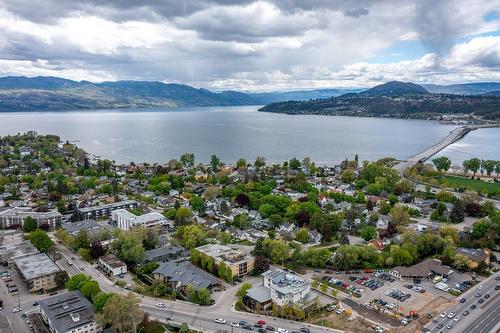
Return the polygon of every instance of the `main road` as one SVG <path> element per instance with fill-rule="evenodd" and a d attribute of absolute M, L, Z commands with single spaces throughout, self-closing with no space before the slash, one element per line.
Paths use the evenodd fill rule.
<path fill-rule="evenodd" d="M 244 320 L 252 325 L 259 320 L 265 320 L 267 325 L 273 326 L 275 329 L 280 328 L 286 329 L 290 332 L 297 331 L 302 327 L 308 327 L 312 333 L 333 332 L 342 333 L 343 331 L 271 317 L 236 311 L 233 305 L 236 300 L 235 293 L 239 286 L 232 286 L 226 289 L 215 305 L 209 306 L 199 306 L 188 302 L 180 301 L 172 301 L 145 296 L 134 293 L 140 300 L 140 307 L 152 317 L 166 323 L 168 317 L 173 317 L 173 322 L 180 324 L 181 323 L 187 323 L 191 328 L 200 330 L 204 332 L 239 332 L 239 328 L 232 328 L 229 323 Z M 67 271 L 70 276 L 74 275 L 78 273 L 83 273 L 90 276 L 99 283 L 100 288 L 105 292 L 110 292 L 124 295 L 132 291 L 127 290 L 116 285 L 90 264 L 79 257 L 60 244 L 56 245 L 57 250 L 61 255 L 61 259 L 55 262 L 59 267 Z M 226 324 L 216 324 L 214 320 L 218 318 L 226 319 Z M 157 307 L 156 303 L 163 303 L 166 307 Z M 74 264 L 68 265 L 70 259 Z"/>
<path fill-rule="evenodd" d="M 448 309 L 447 314 L 454 312 L 458 320 L 456 321 L 447 317 L 437 317 L 427 325 L 428 332 L 437 333 L 445 330 L 451 333 L 487 333 L 493 330 L 494 326 L 500 321 L 500 290 L 495 290 L 495 286 L 500 283 L 495 279 L 500 279 L 500 272 L 497 273 L 482 281 L 480 284 L 473 287 L 456 299 L 456 303 Z M 467 315 L 462 315 L 466 309 L 470 313 Z M 449 323 L 453 326 L 450 329 L 446 328 Z M 461 298 L 465 300 L 463 303 L 460 303 Z M 481 299 L 483 299 L 483 303 L 477 302 Z M 488 299 L 483 298 L 488 294 Z"/>

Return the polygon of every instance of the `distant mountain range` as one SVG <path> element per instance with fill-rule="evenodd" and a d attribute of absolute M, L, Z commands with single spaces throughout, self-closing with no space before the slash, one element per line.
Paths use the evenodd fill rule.
<path fill-rule="evenodd" d="M 94 108 L 110 109 L 115 108 L 142 107 L 215 106 L 244 105 L 262 105 L 290 101 L 300 104 L 307 100 L 311 105 L 322 104 L 318 100 L 341 98 L 380 96 L 392 97 L 404 95 L 423 95 L 434 93 L 500 96 L 500 83 L 489 82 L 485 83 L 458 84 L 449 86 L 429 85 L 420 86 L 412 83 L 390 82 L 367 90 L 363 88 L 343 89 L 324 89 L 264 92 L 255 93 L 232 91 L 213 92 L 205 89 L 194 88 L 188 85 L 146 81 L 122 81 L 95 83 L 87 81 L 76 81 L 55 77 L 36 77 L 11 76 L 0 78 L 0 111 L 64 110 Z"/>
<path fill-rule="evenodd" d="M 469 96 L 439 93 L 432 93 L 418 84 L 392 81 L 356 94 L 351 93 L 336 97 L 307 101 L 292 101 L 272 103 L 263 107 L 258 111 L 292 114 L 306 114 L 383 117 L 416 118 L 426 118 L 448 113 L 456 113 L 473 114 L 489 119 L 500 119 L 500 97 L 483 93 Z"/>

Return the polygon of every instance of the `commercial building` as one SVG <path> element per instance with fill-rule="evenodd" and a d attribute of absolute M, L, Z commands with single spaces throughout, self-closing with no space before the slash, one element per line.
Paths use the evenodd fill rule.
<path fill-rule="evenodd" d="M 222 262 L 226 265 L 231 268 L 232 273 L 233 277 L 240 277 L 252 271 L 254 267 L 255 261 L 254 257 L 248 254 L 238 250 L 233 249 L 227 246 L 214 244 L 209 244 L 196 248 L 197 251 L 205 255 L 213 258 L 216 264 L 218 264 Z"/>
<path fill-rule="evenodd" d="M 98 260 L 98 268 L 102 270 L 103 272 L 109 276 L 116 276 L 127 273 L 127 267 L 125 263 L 124 263 L 119 259 L 115 256 L 111 254 L 100 257 Z"/>
<path fill-rule="evenodd" d="M 61 224 L 61 220 L 62 216 L 59 212 L 55 211 L 43 212 L 37 212 L 28 207 L 15 207 L 13 208 L 4 210 L 0 212 L 0 228 L 6 229 L 19 228 L 23 226 L 25 219 L 29 216 L 34 219 L 37 223 L 38 227 L 43 228 L 47 228 L 52 229 Z"/>
<path fill-rule="evenodd" d="M 128 230 L 132 228 L 141 226 L 143 227 L 164 226 L 172 223 L 167 220 L 162 214 L 155 212 L 148 213 L 138 216 L 129 212 L 125 209 L 119 209 L 112 212 L 112 220 L 119 229 L 124 230 Z"/>
<path fill-rule="evenodd" d="M 145 251 L 145 262 L 153 262 L 151 261 L 160 262 L 167 262 L 189 257 L 189 252 L 184 247 L 176 245 L 171 245 L 169 246 L 165 246 L 150 250 Z"/>
<path fill-rule="evenodd" d="M 58 286 L 56 277 L 60 269 L 45 253 L 38 253 L 40 254 L 31 255 L 18 258 L 12 261 L 20 276 L 25 282 L 30 292 L 42 290 L 46 291 L 57 287 Z"/>
<path fill-rule="evenodd" d="M 166 284 L 174 288 L 182 289 L 190 285 L 197 289 L 205 288 L 210 289 L 214 286 L 219 284 L 218 280 L 214 277 L 200 268 L 187 261 L 181 262 L 169 262 L 161 263 L 159 267 L 153 272 L 153 278 L 162 280 Z"/>
<path fill-rule="evenodd" d="M 263 273 L 263 286 L 255 287 L 248 290 L 246 295 L 247 301 L 262 308 L 268 307 L 271 303 L 280 306 L 297 306 L 303 309 L 309 308 L 317 304 L 317 296 L 311 290 L 311 285 L 309 281 L 290 272 L 280 269 L 272 269 Z"/>
<path fill-rule="evenodd" d="M 87 207 L 81 208 L 77 208 L 74 213 L 77 220 L 93 219 L 97 219 L 110 217 L 113 211 L 120 209 L 130 209 L 137 208 L 138 206 L 137 202 L 133 200 L 128 200 L 107 204 Z"/>
<path fill-rule="evenodd" d="M 40 311 L 43 320 L 49 327 L 51 332 L 56 333 L 87 333 L 102 332 L 101 326 L 96 322 L 94 309 L 91 303 L 78 291 L 72 291 L 39 301 Z"/>
<path fill-rule="evenodd" d="M 81 221 L 73 222 L 68 222 L 61 225 L 62 228 L 72 235 L 75 236 L 82 230 L 86 231 L 90 234 L 95 234 L 97 233 L 105 230 L 105 228 L 97 223 L 95 220 L 85 220 Z"/>
<path fill-rule="evenodd" d="M 394 276 L 398 278 L 412 278 L 429 279 L 437 275 L 444 277 L 450 276 L 453 272 L 450 267 L 444 266 L 440 260 L 436 259 L 428 259 L 409 267 L 403 267 L 399 266 L 392 269 L 389 273 Z"/>

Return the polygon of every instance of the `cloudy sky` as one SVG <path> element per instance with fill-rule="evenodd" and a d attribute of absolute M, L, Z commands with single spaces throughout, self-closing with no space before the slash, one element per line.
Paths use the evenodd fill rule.
<path fill-rule="evenodd" d="M 394 79 L 414 82 L 446 84 L 460 82 L 500 81 L 500 0 L 268 0 L 264 1 L 242 0 L 82 0 L 0 0 L 0 75 L 50 75 L 79 80 L 101 81 L 127 79 L 178 82 L 216 90 L 231 89 L 254 91 L 325 87 L 366 87 Z"/>

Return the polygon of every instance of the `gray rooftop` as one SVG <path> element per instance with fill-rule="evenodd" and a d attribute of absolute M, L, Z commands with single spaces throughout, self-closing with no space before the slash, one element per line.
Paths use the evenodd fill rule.
<path fill-rule="evenodd" d="M 479 261 L 483 261 L 487 258 L 487 254 L 482 250 L 481 249 L 463 248 L 461 247 L 456 249 L 456 252 L 465 256 L 472 260 Z"/>
<path fill-rule="evenodd" d="M 137 205 L 137 202 L 134 200 L 126 200 L 124 201 L 123 201 L 107 204 L 95 206 L 86 207 L 82 208 L 78 208 L 78 211 L 82 213 L 91 212 L 98 210 L 105 209 L 118 209 L 125 205 Z"/>
<path fill-rule="evenodd" d="M 293 293 L 297 293 L 302 291 L 310 287 L 310 283 L 303 278 L 291 273 L 285 271 L 280 269 L 272 269 L 263 273 L 264 278 L 270 278 L 272 283 L 271 282 L 271 287 L 275 290 L 285 294 Z"/>
<path fill-rule="evenodd" d="M 257 286 L 247 290 L 247 296 L 248 296 L 253 299 L 260 303 L 264 303 L 270 300 L 271 300 L 271 294 L 270 289 L 264 286 Z"/>
<path fill-rule="evenodd" d="M 224 245 L 212 244 L 208 244 L 195 248 L 200 252 L 212 257 L 217 260 L 217 259 L 231 264 L 240 263 L 248 261 L 251 257 L 247 254 L 241 251 L 233 249 L 229 247 Z"/>
<path fill-rule="evenodd" d="M 184 286 L 191 285 L 197 289 L 210 287 L 210 286 L 218 283 L 218 280 L 214 277 L 200 268 L 187 261 L 178 263 L 170 262 L 162 263 L 152 274 L 159 274 L 163 276 L 168 277 L 172 281 L 180 282 L 179 283 Z"/>
<path fill-rule="evenodd" d="M 14 262 L 16 266 L 26 280 L 30 280 L 35 278 L 53 274 L 61 270 L 59 268 L 45 253 L 41 253 L 33 255 L 26 256 L 15 259 Z"/>
<path fill-rule="evenodd" d="M 40 308 L 45 313 L 57 332 L 66 332 L 82 326 L 84 326 L 95 321 L 94 316 L 94 309 L 91 303 L 78 291 L 72 291 L 43 300 L 39 302 Z"/>
<path fill-rule="evenodd" d="M 65 223 L 60 226 L 71 234 L 76 235 L 81 230 L 85 230 L 91 234 L 105 229 L 95 221 L 93 220 L 82 220 L 84 221 L 71 222 Z"/>
<path fill-rule="evenodd" d="M 146 260 L 151 261 L 153 261 L 158 258 L 165 256 L 177 256 L 178 254 L 182 254 L 184 251 L 187 256 L 188 254 L 184 247 L 176 245 L 171 245 L 169 246 L 165 246 L 146 251 L 145 252 Z"/>
<path fill-rule="evenodd" d="M 39 251 L 33 246 L 31 242 L 26 241 L 18 243 L 12 244 L 8 244 L 0 247 L 0 260 L 14 260 L 21 257 L 32 255 L 39 253 Z"/>

